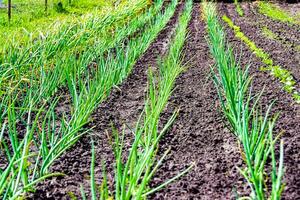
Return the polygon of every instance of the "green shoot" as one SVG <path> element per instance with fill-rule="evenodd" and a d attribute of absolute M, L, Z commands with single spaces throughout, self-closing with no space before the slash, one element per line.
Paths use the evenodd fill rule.
<path fill-rule="evenodd" d="M 32 70 L 30 76 L 25 76 L 17 85 L 13 81 L 1 82 L 1 87 L 5 84 L 12 87 L 5 92 L 12 95 L 6 98 L 4 94 L 1 98 L 3 113 L 1 117 L 1 146 L 8 162 L 4 171 L 0 171 L 1 179 L 0 197 L 4 199 L 12 199 L 19 198 L 34 190 L 34 186 L 47 177 L 62 174 L 49 172 L 50 167 L 56 159 L 62 155 L 65 151 L 78 141 L 80 137 L 88 132 L 82 127 L 89 121 L 89 117 L 98 104 L 108 95 L 112 87 L 120 83 L 130 72 L 136 61 L 146 50 L 174 13 L 178 0 L 173 0 L 163 13 L 158 13 L 163 1 L 159 1 L 140 19 L 134 17 L 132 26 L 128 28 L 123 24 L 116 26 L 115 30 L 120 30 L 120 34 L 107 43 L 98 42 L 97 38 L 92 38 L 96 41 L 93 46 L 81 53 L 79 58 L 71 54 L 62 54 L 61 58 L 56 58 L 59 65 L 66 68 L 57 68 L 53 71 L 44 69 L 40 71 L 41 79 L 37 78 L 36 70 Z M 34 66 L 43 66 L 43 61 L 51 58 L 51 52 L 57 51 L 64 43 L 58 43 L 57 50 L 49 44 L 50 50 L 40 51 L 45 46 L 39 46 L 31 57 L 27 57 L 27 50 L 20 57 L 14 57 L 17 51 L 11 53 L 10 64 L 4 64 L 5 69 L 1 75 L 14 78 L 27 71 L 21 67 L 25 63 L 34 62 Z M 71 113 L 58 119 L 55 112 L 58 100 L 52 97 L 53 92 L 47 92 L 48 88 L 54 91 L 60 86 L 67 86 L 72 99 Z M 108 17 L 101 23 L 96 23 L 92 20 L 83 25 L 100 31 L 112 26 L 121 19 Z M 135 4 L 124 9 L 117 17 L 132 16 L 144 5 L 143 1 L 138 1 L 143 4 Z M 129 41 L 127 45 L 122 42 L 128 34 L 132 34 L 145 25 L 142 20 L 146 20 L 145 30 Z M 66 34 L 63 29 L 60 38 L 76 40 L 73 36 L 64 38 L 64 34 L 71 35 L 74 27 L 68 27 Z M 26 134 L 20 135 L 17 129 L 19 121 L 26 126 Z M 97 66 L 93 69 L 85 68 L 90 65 L 91 59 L 95 61 Z M 116 57 L 113 51 L 108 51 L 111 47 L 115 47 Z M 108 53 L 105 57 L 102 48 L 107 49 Z M 9 138 L 5 138 L 4 133 L 8 133 Z M 27 122 L 23 120 L 24 116 L 28 117 Z M 102 52 L 100 55 L 94 52 Z M 35 59 L 27 61 L 33 57 Z M 9 121 L 5 120 L 8 116 Z M 39 84 L 40 79 L 42 84 Z"/>
<path fill-rule="evenodd" d="M 283 89 L 287 92 L 291 94 L 296 103 L 300 103 L 300 95 L 295 86 L 296 86 L 296 82 L 293 77 L 291 73 L 291 72 L 286 69 L 283 69 L 281 66 L 275 65 L 269 54 L 263 51 L 265 50 L 262 49 L 257 47 L 257 45 L 252 41 L 242 32 L 240 27 L 235 25 L 232 20 L 225 15 L 221 18 L 228 24 L 228 26 L 234 30 L 235 34 L 235 36 L 245 43 L 250 49 L 250 50 L 254 52 L 257 57 L 261 59 L 263 63 L 267 66 L 264 70 L 270 71 L 271 75 L 272 75 L 279 79 L 280 81 L 283 85 Z"/>

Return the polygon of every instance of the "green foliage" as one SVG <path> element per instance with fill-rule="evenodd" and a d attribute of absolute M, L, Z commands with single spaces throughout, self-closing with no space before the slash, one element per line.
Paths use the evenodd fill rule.
<path fill-rule="evenodd" d="M 258 6 L 260 14 L 261 13 L 274 20 L 290 24 L 296 24 L 300 25 L 300 21 L 299 18 L 295 17 L 294 17 L 288 13 L 277 6 L 269 2 L 263 1 L 259 1 Z"/>
<path fill-rule="evenodd" d="M 60 1 L 54 4 L 54 9 L 57 11 L 55 12 L 62 13 L 67 12 L 63 3 L 63 2 Z"/>
<path fill-rule="evenodd" d="M 244 69 L 236 62 L 231 47 L 226 45 L 226 36 L 218 20 L 213 4 L 205 3 L 204 10 L 206 17 L 210 49 L 216 63 L 212 70 L 214 77 L 214 81 L 218 94 L 223 112 L 229 124 L 231 131 L 238 139 L 241 144 L 243 158 L 246 165 L 245 169 L 238 169 L 247 181 L 252 191 L 249 197 L 242 197 L 239 199 L 256 199 L 260 200 L 269 199 L 275 200 L 279 199 L 283 190 L 282 178 L 283 176 L 283 141 L 280 142 L 280 154 L 277 167 L 277 160 L 275 157 L 275 145 L 279 136 L 273 139 L 273 130 L 278 116 L 272 117 L 269 116 L 272 104 L 268 108 L 264 115 L 258 104 L 261 94 L 256 95 L 251 92 L 251 79 L 248 74 L 248 67 Z M 272 188 L 268 190 L 267 186 L 268 177 L 272 177 L 271 182 Z M 272 172 L 268 171 L 268 166 L 272 166 Z"/>
<path fill-rule="evenodd" d="M 184 11 L 179 20 L 179 24 L 176 29 L 175 36 L 172 41 L 168 55 L 163 60 L 160 66 L 160 72 L 159 77 L 154 76 L 152 69 L 149 71 L 148 86 L 148 94 L 146 98 L 144 111 L 141 115 L 137 123 L 133 133 L 135 137 L 130 149 L 128 157 L 124 155 L 124 140 L 125 128 L 123 128 L 123 133 L 121 137 L 117 130 L 113 129 L 113 133 L 115 141 L 114 146 L 114 152 L 116 160 L 115 169 L 115 186 L 114 191 L 109 191 L 106 176 L 105 170 L 103 170 L 103 178 L 99 195 L 100 199 L 120 199 L 124 200 L 135 199 L 145 199 L 149 194 L 153 193 L 179 178 L 190 170 L 193 165 L 169 180 L 153 189 L 149 188 L 149 184 L 159 166 L 161 165 L 169 150 L 156 162 L 156 156 L 160 139 L 173 123 L 177 115 L 177 111 L 173 114 L 169 120 L 159 132 L 159 126 L 160 116 L 164 109 L 172 93 L 174 84 L 177 77 L 184 70 L 181 66 L 180 53 L 186 37 L 186 29 L 191 16 L 192 6 L 192 1 L 188 0 Z M 94 176 L 95 154 L 93 146 L 92 151 L 91 176 L 91 193 L 92 199 L 97 199 L 96 185 Z M 83 199 L 86 199 L 86 195 L 83 191 Z M 124 156 L 128 159 L 123 161 Z"/>
<path fill-rule="evenodd" d="M 292 93 L 292 95 L 296 103 L 300 103 L 299 98 L 300 100 L 300 96 L 295 87 L 296 83 L 296 82 L 291 74 L 288 70 L 284 69 L 280 66 L 277 65 L 275 66 L 272 59 L 271 59 L 269 54 L 263 51 L 265 50 L 262 49 L 257 47 L 255 43 L 252 41 L 246 36 L 245 36 L 243 32 L 241 32 L 240 27 L 233 24 L 232 20 L 225 15 L 222 17 L 223 21 L 227 23 L 229 27 L 233 29 L 235 33 L 235 36 L 245 43 L 256 56 L 261 59 L 264 64 L 267 65 L 266 70 L 270 71 L 273 76 L 274 74 L 276 78 L 278 78 L 283 85 L 284 90 L 288 92 L 288 93 Z"/>
<path fill-rule="evenodd" d="M 142 16 L 138 17 L 137 13 L 141 11 L 146 5 L 145 1 L 135 1 L 129 5 L 115 7 L 114 12 L 106 13 L 100 18 L 97 14 L 83 16 L 80 20 L 75 23 L 69 23 L 58 26 L 55 32 L 51 32 L 41 33 L 41 38 L 33 38 L 29 41 L 21 46 L 13 41 L 5 48 L 5 53 L 2 58 L 2 71 L 0 73 L 7 73 L 2 86 L 7 87 L 7 85 L 15 85 L 18 80 L 29 80 L 32 74 L 35 73 L 33 83 L 40 85 L 44 83 L 49 83 L 49 78 L 53 78 L 54 74 L 59 81 L 51 82 L 61 84 L 60 78 L 65 79 L 62 73 L 64 69 L 70 68 L 70 62 L 66 66 L 67 61 L 73 58 L 73 62 L 77 62 L 81 61 L 82 66 L 86 66 L 91 62 L 96 59 L 97 55 L 94 55 L 95 45 L 101 46 L 100 50 L 98 54 L 100 55 L 109 49 L 113 47 L 127 35 L 132 34 L 150 20 L 160 7 L 159 6 Z M 55 85 L 44 88 L 50 92 L 44 92 L 46 98 L 52 95 L 51 91 L 55 91 Z M 128 20 L 133 20 L 131 26 L 128 26 Z M 85 51 L 85 56 L 81 55 Z M 111 34 L 113 30 L 115 33 Z"/>
<path fill-rule="evenodd" d="M 50 176 L 62 174 L 56 173 L 51 173 L 49 169 L 53 162 L 69 148 L 78 141 L 80 137 L 89 131 L 82 128 L 88 122 L 91 113 L 106 97 L 112 88 L 126 78 L 136 61 L 146 50 L 174 13 L 178 1 L 173 2 L 163 13 L 158 12 L 162 6 L 163 1 L 158 1 L 143 13 L 136 14 L 147 5 L 147 1 L 131 1 L 130 4 L 120 6 L 114 13 L 107 14 L 105 18 L 100 19 L 96 16 L 89 16 L 86 20 L 73 26 L 66 26 L 56 35 L 52 35 L 46 40 L 36 41 L 26 49 L 11 48 L 6 60 L 1 67 L 0 88 L 5 89 L 0 99 L 2 102 L 0 106 L 2 113 L 0 117 L 2 134 L 0 135 L 1 149 L 1 155 L 5 155 L 8 165 L 4 171 L 0 171 L 1 181 L 0 195 L 2 199 L 9 199 L 20 198 L 33 190 L 37 183 Z M 56 91 L 60 88 L 66 88 L 72 99 L 69 112 L 60 117 L 56 115 L 58 96 Z M 77 47 L 76 45 L 88 46 L 80 55 L 73 54 L 72 47 Z M 17 128 L 23 125 L 27 126 L 25 135 L 21 134 Z M 48 71 L 45 65 L 53 58 L 55 63 L 50 63 L 54 68 Z M 115 35 L 109 37 L 104 35 L 113 29 L 117 31 Z M 95 31 L 93 37 L 87 37 L 86 33 L 91 33 L 91 30 Z M 61 52 L 60 56 L 54 57 L 54 52 Z M 102 41 L 98 36 L 100 33 L 104 36 Z M 24 117 L 29 118 L 24 122 Z M 20 81 L 15 77 L 21 77 Z M 128 42 L 127 37 L 131 38 Z"/>
<path fill-rule="evenodd" d="M 48 0 L 48 8 L 46 13 L 45 10 L 45 0 L 13 0 L 12 16 L 12 20 L 8 23 L 7 13 L 7 9 L 0 9 L 0 41 L 1 45 L 0 52 L 1 53 L 2 48 L 7 41 L 8 40 L 14 40 L 14 42 L 24 42 L 30 39 L 29 34 L 35 37 L 39 37 L 41 32 L 52 31 L 48 29 L 53 29 L 54 24 L 61 24 L 67 22 L 75 22 L 80 19 L 81 15 L 92 13 L 100 13 L 110 12 L 114 7 L 113 1 L 97 0 L 76 0 L 72 1 L 72 4 L 68 4 L 69 0 L 64 0 L 63 8 L 66 12 L 57 12 L 56 7 L 58 1 Z"/>

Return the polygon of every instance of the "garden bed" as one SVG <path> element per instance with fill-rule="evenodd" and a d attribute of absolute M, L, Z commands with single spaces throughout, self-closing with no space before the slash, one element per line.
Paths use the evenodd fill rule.
<path fill-rule="evenodd" d="M 179 30 L 181 18 L 184 13 L 190 13 L 186 2 L 180 1 L 176 8 L 175 13 L 164 28 L 139 59 L 127 62 L 135 63 L 121 79 L 110 86 L 114 89 L 109 93 L 104 93 L 99 104 L 92 113 L 78 134 L 85 130 L 90 130 L 85 134 L 51 164 L 48 171 L 63 173 L 39 182 L 31 193 L 26 193 L 28 199 L 80 199 L 82 194 L 81 187 L 91 198 L 93 178 L 99 187 L 103 187 L 104 173 L 105 168 L 109 190 L 116 193 L 116 151 L 115 146 L 122 146 L 125 153 L 121 155 L 121 160 L 125 163 L 136 139 L 136 126 L 139 116 L 143 116 L 140 123 L 148 125 L 145 115 L 153 107 L 161 108 L 163 114 L 159 113 L 153 127 L 161 131 L 178 108 L 177 117 L 170 127 L 160 139 L 150 159 L 159 160 L 160 165 L 143 193 L 150 199 L 235 199 L 242 196 L 249 196 L 252 189 L 238 168 L 244 169 L 246 165 L 245 145 L 238 134 L 230 127 L 219 99 L 224 93 L 218 93 L 216 80 L 221 74 L 214 76 L 218 62 L 213 50 L 208 24 L 208 18 L 205 14 L 203 4 L 194 2 L 190 21 L 187 29 L 188 33 L 181 54 L 183 62 L 164 60 L 178 54 L 171 51 L 174 38 L 186 35 Z M 241 17 L 236 11 L 236 4 L 217 3 L 217 15 L 225 33 L 226 40 L 242 70 L 246 70 L 248 65 L 251 78 L 251 94 L 262 94 L 257 109 L 265 115 L 268 105 L 273 104 L 270 116 L 280 113 L 274 129 L 274 137 L 280 135 L 279 139 L 283 139 L 284 146 L 283 157 L 284 166 L 282 199 L 292 200 L 300 198 L 300 103 L 296 101 L 290 93 L 283 89 L 283 82 L 264 69 L 267 61 L 272 61 L 271 66 L 278 65 L 289 72 L 294 81 L 293 89 L 300 92 L 300 52 L 297 48 L 300 44 L 299 26 L 276 21 L 258 12 L 257 2 L 240 3 L 243 13 Z M 174 66 L 181 64 L 185 69 L 172 79 L 175 83 L 173 91 L 165 108 L 156 104 L 155 98 L 167 99 L 158 92 L 160 84 L 168 74 L 162 75 L 170 63 Z M 61 97 L 55 111 L 59 118 L 71 117 L 73 94 L 69 94 L 68 89 L 60 88 L 57 95 Z M 142 28 L 124 34 L 119 42 L 132 48 L 139 44 L 129 42 L 143 34 Z M 245 41 L 252 41 L 269 58 L 264 60 Z M 124 129 L 124 142 L 119 144 L 115 142 L 114 127 L 121 133 Z M 275 144 L 272 152 L 276 158 L 275 169 L 281 156 L 279 145 Z M 148 196 L 150 189 L 162 184 L 175 177 L 176 179 Z M 299 11 L 299 5 L 277 4 L 288 11 L 290 6 L 293 12 Z M 108 54 L 117 57 L 117 49 L 121 52 L 126 51 L 116 44 Z M 148 23 L 140 27 L 159 27 L 151 17 Z M 138 149 L 143 149 L 149 138 L 141 138 Z M 87 67 L 98 68 L 97 57 Z M 0 158 L 1 173 L 8 161 Z M 272 169 L 269 163 L 263 170 L 267 175 Z M 157 97 L 151 93 L 152 83 L 157 90 Z M 26 126 L 16 126 L 20 133 L 25 131 Z M 166 7 L 172 3 L 163 3 L 161 11 L 167 11 Z M 231 20 L 234 26 L 222 18 L 224 14 Z M 90 155 L 93 148 L 96 157 L 95 161 Z M 264 183 L 270 187 L 271 176 Z M 142 180 L 145 171 L 137 181 L 137 186 Z M 122 67 L 122 62 L 118 59 L 116 63 Z M 109 56 L 106 51 L 100 57 Z M 136 192 L 130 191 L 132 199 Z M 156 36 L 151 32 L 145 32 L 151 36 Z M 242 40 L 241 33 L 248 38 Z M 185 172 L 180 177 L 176 177 L 181 172 Z M 249 100 L 251 106 L 256 103 Z M 160 164 L 160 158 L 165 158 Z M 265 195 L 270 195 L 270 189 Z M 5 132 L 4 139 L 8 138 Z M 134 50 L 128 52 L 135 54 Z M 32 153 L 28 157 L 36 155 Z M 155 168 L 153 162 L 151 168 Z"/>

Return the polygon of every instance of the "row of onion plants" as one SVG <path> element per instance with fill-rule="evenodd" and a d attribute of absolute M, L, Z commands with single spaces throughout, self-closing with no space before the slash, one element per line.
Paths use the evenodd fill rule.
<path fill-rule="evenodd" d="M 154 10 L 161 7 L 162 2 L 158 0 L 142 18 L 147 19 L 151 13 L 157 14 L 149 19 L 145 25 L 141 24 L 137 17 L 132 21 L 134 28 L 123 25 L 117 40 L 109 43 L 114 48 L 102 54 L 98 54 L 103 47 L 103 43 L 95 37 L 92 43 L 85 42 L 90 48 L 81 52 L 79 58 L 75 55 L 62 53 L 63 57 L 59 58 L 61 69 L 55 66 L 54 70 L 41 70 L 44 79 L 49 80 L 40 83 L 35 80 L 38 75 L 30 67 L 24 70 L 30 71 L 30 76 L 21 78 L 6 94 L 1 97 L 1 132 L 0 136 L 1 146 L 0 154 L 2 163 L 0 173 L 0 195 L 2 199 L 13 199 L 21 197 L 34 190 L 34 186 L 39 182 L 50 176 L 63 175 L 59 173 L 52 173 L 50 167 L 56 159 L 77 141 L 81 136 L 88 132 L 82 127 L 87 123 L 92 112 L 110 92 L 111 88 L 120 83 L 130 72 L 137 60 L 146 50 L 174 13 L 178 0 L 174 0 L 162 11 L 158 12 Z M 56 88 L 61 85 L 65 85 L 65 90 L 72 102 L 68 105 L 70 112 L 60 114 L 56 113 L 61 107 L 58 103 L 61 97 L 59 93 L 52 93 L 46 98 L 41 98 L 50 87 Z M 138 28 L 143 26 L 144 29 L 129 40 L 121 39 Z M 25 60 L 16 59 L 22 63 L 36 55 L 31 53 L 23 56 Z M 15 72 L 22 66 L 10 63 L 11 70 Z M 84 25 L 94 26 L 95 18 Z M 41 52 L 41 58 L 37 58 L 36 62 L 45 57 L 50 57 Z M 95 64 L 94 68 L 90 68 L 90 56 Z M 66 83 L 59 84 L 63 75 Z M 109 19 L 111 26 L 115 20 Z M 123 29 L 130 29 L 130 32 Z M 6 83 L 5 79 L 2 83 Z"/>
<path fill-rule="evenodd" d="M 158 145 L 160 140 L 169 129 L 176 118 L 178 113 L 177 109 L 161 129 L 159 129 L 160 116 L 165 108 L 169 99 L 172 94 L 176 78 L 183 72 L 184 68 L 181 61 L 181 50 L 184 44 L 187 32 L 187 27 L 190 20 L 192 8 L 192 0 L 187 0 L 182 14 L 179 18 L 179 22 L 170 46 L 168 54 L 159 65 L 159 74 L 156 75 L 153 70 L 149 69 L 148 88 L 148 92 L 146 97 L 144 110 L 137 121 L 136 125 L 132 132 L 134 136 L 134 140 L 128 153 L 124 144 L 125 127 L 122 134 L 113 128 L 114 142 L 114 152 L 116 161 L 114 171 L 114 190 L 110 192 L 105 170 L 103 170 L 103 179 L 100 185 L 100 193 L 97 192 L 97 184 L 95 180 L 95 154 L 94 145 L 92 149 L 91 178 L 91 191 L 90 195 L 92 200 L 101 199 L 121 199 L 125 200 L 130 199 L 146 199 L 147 196 L 161 189 L 185 174 L 190 171 L 193 165 L 181 172 L 176 176 L 170 179 L 154 188 L 150 188 L 149 184 L 169 151 L 165 152 L 160 159 L 157 159 Z M 82 198 L 86 200 L 86 193 L 82 190 Z"/>
<path fill-rule="evenodd" d="M 276 156 L 276 147 L 281 135 L 274 136 L 274 128 L 278 115 L 273 116 L 270 114 L 273 103 L 271 103 L 265 111 L 260 104 L 260 97 L 263 93 L 255 94 L 252 90 L 252 77 L 250 77 L 248 71 L 249 67 L 242 68 L 239 62 L 236 62 L 232 49 L 226 42 L 226 35 L 218 20 L 214 3 L 203 3 L 203 10 L 206 18 L 210 49 L 215 60 L 215 64 L 212 68 L 213 77 L 220 101 L 222 110 L 232 133 L 236 136 L 237 140 L 240 144 L 242 151 L 242 156 L 244 163 L 243 169 L 238 168 L 240 172 L 246 179 L 252 192 L 246 197 L 237 197 L 241 199 L 270 199 L 275 200 L 280 199 L 283 188 L 282 178 L 284 173 L 283 160 L 283 140 L 279 141 L 279 156 Z"/>

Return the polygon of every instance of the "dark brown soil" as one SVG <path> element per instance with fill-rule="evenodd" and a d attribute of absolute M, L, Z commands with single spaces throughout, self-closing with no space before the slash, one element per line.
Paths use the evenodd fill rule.
<path fill-rule="evenodd" d="M 92 116 L 92 122 L 88 125 L 88 129 L 93 127 L 92 134 L 95 142 L 96 160 L 96 180 L 101 184 L 101 174 L 102 168 L 101 164 L 103 161 L 107 168 L 110 185 L 112 185 L 113 179 L 113 171 L 114 157 L 110 142 L 111 138 L 111 123 L 120 130 L 123 124 L 133 127 L 143 109 L 144 104 L 144 100 L 147 84 L 147 69 L 150 67 L 156 68 L 157 64 L 157 60 L 167 52 L 169 43 L 176 26 L 179 13 L 182 9 L 184 5 L 180 4 L 177 9 L 175 14 L 162 32 L 158 36 L 156 40 L 151 45 L 147 51 L 137 63 L 131 74 L 120 87 L 114 89 L 106 101 L 99 106 Z M 29 198 L 34 199 L 70 199 L 71 194 L 80 197 L 80 185 L 82 184 L 89 194 L 89 180 L 91 157 L 91 136 L 85 136 L 76 143 L 74 147 L 69 150 L 59 159 L 55 162 L 51 170 L 64 173 L 66 176 L 49 179 L 39 184 L 35 193 Z M 125 146 L 129 147 L 130 137 L 127 140 Z"/>
<path fill-rule="evenodd" d="M 161 141 L 161 153 L 171 146 L 171 151 L 162 167 L 161 167 L 153 181 L 152 185 L 160 184 L 173 177 L 193 163 L 195 163 L 195 167 L 186 175 L 166 188 L 154 194 L 150 199 L 234 199 L 234 191 L 236 185 L 245 185 L 245 181 L 237 171 L 236 166 L 240 166 L 242 163 L 236 141 L 232 134 L 225 128 L 219 113 L 218 106 L 219 101 L 210 74 L 210 68 L 213 63 L 205 37 L 206 35 L 205 23 L 200 18 L 200 4 L 194 5 L 192 20 L 189 26 L 190 33 L 184 50 L 185 60 L 189 68 L 179 77 L 176 83 L 176 87 L 167 110 L 181 109 L 179 115 L 172 129 Z"/>
<path fill-rule="evenodd" d="M 280 114 L 276 128 L 275 133 L 279 133 L 284 130 L 283 138 L 284 140 L 284 156 L 285 170 L 284 181 L 286 185 L 283 195 L 283 199 L 288 199 L 292 200 L 296 199 L 300 199 L 300 122 L 300 106 L 293 101 L 290 95 L 281 90 L 281 84 L 273 77 L 266 72 L 262 72 L 259 70 L 263 63 L 261 63 L 260 59 L 256 58 L 248 48 L 235 37 L 233 31 L 224 24 L 224 27 L 226 27 L 227 37 L 231 45 L 233 45 L 238 52 L 238 54 L 242 54 L 241 60 L 242 66 L 245 66 L 251 63 L 250 72 L 254 77 L 253 82 L 253 88 L 256 93 L 260 91 L 265 87 L 264 94 L 262 98 L 262 104 L 265 105 L 270 104 L 273 100 L 277 100 L 273 108 L 273 113 L 279 112 Z M 237 25 L 242 27 L 241 30 L 247 35 L 251 35 L 251 39 L 258 44 L 263 40 L 259 34 L 247 21 L 256 21 L 256 18 L 243 18 L 243 20 L 239 20 L 236 15 L 234 15 L 230 12 L 232 18 Z M 274 60 L 279 60 L 273 52 L 265 41 L 264 44 L 264 48 L 268 49 L 273 56 Z M 221 14 L 225 13 L 228 14 L 228 6 L 220 6 Z M 293 65 L 288 68 L 293 69 L 299 70 L 299 65 Z M 290 55 L 286 57 L 286 63 L 291 61 Z M 242 53 L 239 50 L 242 49 Z"/>
<path fill-rule="evenodd" d="M 287 48 L 283 48 L 288 50 L 291 51 L 295 51 L 296 55 L 295 54 L 295 58 L 299 63 L 300 57 L 300 25 L 295 25 L 284 23 L 278 22 L 280 21 L 273 20 L 259 13 L 258 10 L 257 6 L 254 4 L 247 4 L 245 15 L 246 17 L 250 18 L 254 15 L 256 15 L 257 19 L 257 23 L 260 28 L 264 27 L 264 26 L 269 28 L 270 29 L 279 37 L 275 38 Z M 300 14 L 300 4 L 280 4 L 291 8 L 298 9 L 298 10 Z"/>

